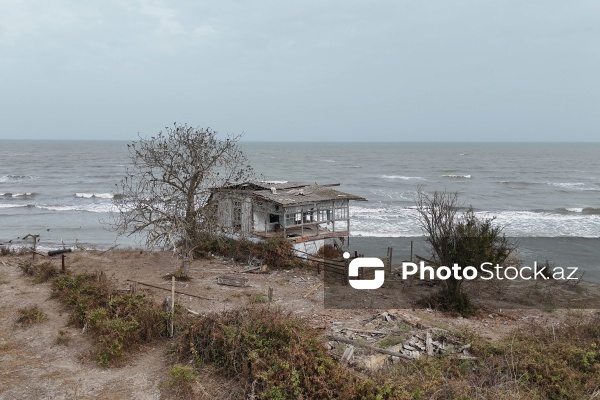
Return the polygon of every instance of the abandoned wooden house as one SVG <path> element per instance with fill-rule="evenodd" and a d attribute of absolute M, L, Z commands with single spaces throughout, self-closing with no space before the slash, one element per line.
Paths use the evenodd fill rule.
<path fill-rule="evenodd" d="M 340 184 L 318 185 L 310 185 L 276 181 L 250 181 L 213 190 L 213 199 L 217 200 L 218 207 L 219 223 L 223 230 L 234 234 L 249 237 L 268 238 L 277 236 L 286 238 L 293 242 L 296 249 L 308 253 L 314 253 L 325 244 L 347 245 L 350 232 L 349 200 L 367 201 L 365 198 L 332 189 Z"/>

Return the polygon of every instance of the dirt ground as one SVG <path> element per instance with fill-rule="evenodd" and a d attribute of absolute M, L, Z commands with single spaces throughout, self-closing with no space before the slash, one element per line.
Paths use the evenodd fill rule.
<path fill-rule="evenodd" d="M 32 278 L 23 275 L 17 265 L 25 256 L 6 256 L 0 259 L 0 399 L 114 399 L 118 398 L 147 399 L 165 398 L 160 391 L 168 378 L 168 343 L 164 341 L 148 345 L 132 356 L 121 367 L 102 369 L 90 357 L 92 342 L 85 332 L 67 325 L 68 314 L 58 301 L 50 297 L 50 283 L 35 284 Z M 240 273 L 244 266 L 222 258 L 215 258 L 210 260 L 196 260 L 190 266 L 190 281 L 176 283 L 176 290 L 206 298 L 202 299 L 182 294 L 176 295 L 176 300 L 186 308 L 199 313 L 225 310 L 251 302 L 261 302 L 266 300 L 269 288 L 273 288 L 273 303 L 307 319 L 311 325 L 326 334 L 341 327 L 361 329 L 370 328 L 370 320 L 384 310 L 326 310 L 323 305 L 323 278 L 313 270 L 280 270 L 263 273 Z M 74 273 L 102 271 L 121 288 L 129 289 L 132 280 L 170 289 L 171 283 L 168 275 L 176 269 L 178 262 L 171 253 L 128 250 L 103 251 L 80 251 L 68 254 L 66 261 L 68 269 Z M 490 314 L 482 313 L 472 318 L 453 318 L 432 310 L 418 309 L 387 310 L 395 319 L 415 325 L 453 330 L 470 329 L 492 340 L 507 336 L 516 329 L 526 329 L 529 324 L 542 324 L 547 326 L 560 323 L 568 313 L 559 310 L 554 312 L 513 310 Z M 38 305 L 48 317 L 46 321 L 24 328 L 16 324 L 18 309 L 32 305 Z M 216 278 L 223 275 L 248 278 L 247 287 L 218 285 Z M 170 295 L 169 291 L 139 285 L 139 289 L 161 302 Z M 219 393 L 212 393 L 210 389 L 219 386 L 207 381 L 213 378 L 207 377 L 199 389 L 200 397 L 219 397 Z M 68 340 L 66 344 L 56 343 L 61 331 Z M 50 259 L 60 268 L 60 257 Z"/>

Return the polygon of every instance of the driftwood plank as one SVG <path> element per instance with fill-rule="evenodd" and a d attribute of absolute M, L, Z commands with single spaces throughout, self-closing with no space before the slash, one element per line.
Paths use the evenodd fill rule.
<path fill-rule="evenodd" d="M 315 292 L 321 285 L 321 283 L 318 284 L 307 292 L 303 297 L 304 298 L 306 298 Z"/>
<path fill-rule="evenodd" d="M 220 276 L 218 277 L 217 278 L 217 283 L 223 285 L 240 287 L 244 287 L 248 281 L 248 279 L 246 278 L 242 278 L 227 276 Z"/>
<path fill-rule="evenodd" d="M 350 344 L 354 346 L 359 347 L 365 348 L 376 352 L 389 355 L 408 360 L 412 360 L 412 358 L 402 353 L 391 351 L 384 349 L 379 348 L 352 340 L 343 337 L 332 335 L 327 335 L 327 338 L 343 343 Z"/>
<path fill-rule="evenodd" d="M 375 335 L 386 335 L 389 333 L 393 333 L 391 332 L 387 332 L 374 330 L 358 329 L 354 328 L 350 328 L 344 327 L 346 328 L 342 328 L 341 331 L 349 331 L 353 332 L 370 334 Z"/>

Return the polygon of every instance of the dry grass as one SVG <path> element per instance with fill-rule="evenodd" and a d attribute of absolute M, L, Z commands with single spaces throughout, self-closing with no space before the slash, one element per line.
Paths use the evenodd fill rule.
<path fill-rule="evenodd" d="M 600 321 L 596 319 L 572 320 L 567 324 L 553 328 L 537 326 L 497 342 L 490 342 L 468 331 L 462 333 L 461 342 L 472 343 L 472 350 L 477 358 L 460 360 L 449 356 L 433 358 L 427 357 L 409 364 L 402 363 L 391 372 L 387 378 L 396 383 L 398 391 L 410 398 L 427 399 L 472 398 L 496 400 L 507 399 L 553 399 L 590 398 L 600 385 Z"/>
<path fill-rule="evenodd" d="M 16 323 L 24 327 L 27 327 L 34 324 L 40 323 L 47 320 L 47 316 L 39 306 L 34 305 L 22 308 L 18 310 L 18 317 Z"/>
<path fill-rule="evenodd" d="M 71 309 L 70 322 L 81 328 L 87 329 L 93 336 L 96 342 L 96 359 L 99 365 L 106 366 L 118 364 L 124 356 L 141 344 L 160 338 L 166 337 L 167 322 L 169 315 L 158 305 L 142 294 L 135 294 L 119 292 L 115 290 L 112 284 L 101 275 L 82 274 L 74 276 L 63 275 L 55 279 L 52 285 L 53 293 L 57 297 Z"/>
<path fill-rule="evenodd" d="M 315 330 L 308 327 L 304 321 L 278 309 L 261 306 L 253 306 L 224 312 L 220 314 L 211 314 L 200 317 L 187 328 L 182 336 L 177 349 L 180 361 L 187 362 L 191 361 L 197 367 L 201 367 L 207 363 L 213 364 L 229 377 L 238 377 L 248 397 L 259 399 L 285 399 L 290 398 L 323 399 L 343 398 L 352 399 L 382 399 L 395 398 L 395 392 L 391 383 L 385 383 L 370 378 L 360 379 L 351 372 L 338 364 L 326 351 Z"/>

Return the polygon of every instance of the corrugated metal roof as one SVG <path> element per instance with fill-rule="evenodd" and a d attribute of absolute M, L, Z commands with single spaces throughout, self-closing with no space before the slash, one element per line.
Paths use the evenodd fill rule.
<path fill-rule="evenodd" d="M 275 187 L 275 190 L 257 190 L 253 191 L 253 195 L 262 199 L 276 203 L 285 206 L 299 204 L 312 203 L 335 200 L 348 200 L 367 201 L 362 197 L 344 192 L 332 189 L 328 187 L 316 185 L 306 185 L 303 186 L 285 189 Z"/>
<path fill-rule="evenodd" d="M 269 189 L 274 186 L 277 189 L 284 189 L 302 187 L 307 185 L 300 183 L 296 182 L 280 181 L 265 181 L 253 180 L 245 182 L 238 183 L 219 188 L 216 190 L 226 190 L 230 189 L 239 190 L 254 190 Z"/>

